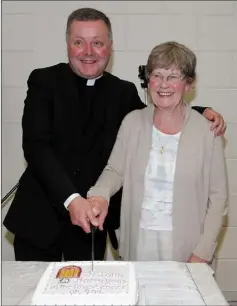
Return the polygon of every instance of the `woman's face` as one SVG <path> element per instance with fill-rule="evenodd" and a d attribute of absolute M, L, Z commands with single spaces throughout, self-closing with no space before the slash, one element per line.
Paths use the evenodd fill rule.
<path fill-rule="evenodd" d="M 190 86 L 187 82 L 183 77 L 180 70 L 171 68 L 167 69 L 162 68 L 154 69 L 150 76 L 148 84 L 149 92 L 152 98 L 153 103 L 158 107 L 162 109 L 173 109 L 180 104 L 183 100 L 184 95 L 187 90 L 189 90 Z"/>

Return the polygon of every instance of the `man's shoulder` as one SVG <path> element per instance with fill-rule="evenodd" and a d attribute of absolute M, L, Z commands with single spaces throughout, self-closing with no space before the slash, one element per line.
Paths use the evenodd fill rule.
<path fill-rule="evenodd" d="M 38 68 L 34 70 L 39 71 L 44 71 L 48 72 L 50 71 L 55 72 L 60 71 L 64 71 L 68 70 L 69 66 L 69 64 L 65 63 L 59 63 L 54 65 Z"/>
<path fill-rule="evenodd" d="M 37 74 L 50 75 L 57 74 L 61 72 L 66 72 L 68 69 L 68 64 L 64 63 L 60 63 L 50 66 L 38 68 L 34 69 L 31 73 L 31 75 Z"/>
<path fill-rule="evenodd" d="M 120 86 L 123 86 L 129 88 L 133 87 L 134 89 L 135 85 L 133 82 L 132 82 L 121 78 L 111 73 L 106 71 L 105 73 L 104 73 L 107 79 L 111 81 L 109 82 L 116 84 Z"/>

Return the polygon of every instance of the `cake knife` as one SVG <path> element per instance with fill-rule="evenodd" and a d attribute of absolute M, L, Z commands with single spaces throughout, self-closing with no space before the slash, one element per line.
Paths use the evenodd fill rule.
<path fill-rule="evenodd" d="M 92 271 L 94 271 L 94 250 L 95 236 L 95 232 L 97 228 L 98 227 L 94 226 L 91 222 L 90 224 L 90 228 L 92 236 L 92 248 L 91 252 L 92 264 Z"/>

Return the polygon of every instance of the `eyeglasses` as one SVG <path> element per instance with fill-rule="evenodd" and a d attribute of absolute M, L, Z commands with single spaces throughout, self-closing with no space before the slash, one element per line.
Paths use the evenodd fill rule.
<path fill-rule="evenodd" d="M 159 82 L 163 82 L 165 79 L 165 83 L 166 81 L 167 83 L 173 85 L 171 84 L 176 84 L 183 80 L 184 78 L 185 77 L 173 74 L 169 75 L 166 77 L 165 77 L 159 73 L 154 73 L 156 74 L 151 74 L 150 79 L 153 81 Z"/>

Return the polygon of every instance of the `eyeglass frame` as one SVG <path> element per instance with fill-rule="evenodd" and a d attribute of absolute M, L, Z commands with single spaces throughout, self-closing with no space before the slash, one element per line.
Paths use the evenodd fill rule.
<path fill-rule="evenodd" d="M 171 74 L 166 77 L 164 76 L 160 73 L 155 73 L 155 75 L 153 74 L 152 73 L 149 77 L 149 81 L 152 77 L 152 79 L 155 79 L 160 82 L 163 82 L 165 78 L 165 82 L 168 84 L 177 84 L 179 82 L 184 80 L 185 78 L 185 76 L 181 75 L 179 76 L 175 74 Z M 170 81 L 170 77 L 175 77 L 175 79 L 171 80 Z"/>

